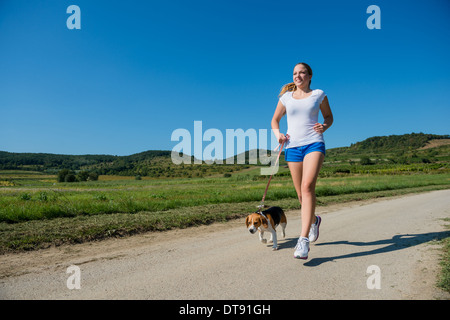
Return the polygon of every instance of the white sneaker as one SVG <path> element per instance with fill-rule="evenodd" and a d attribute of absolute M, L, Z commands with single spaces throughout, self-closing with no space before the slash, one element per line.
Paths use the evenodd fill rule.
<path fill-rule="evenodd" d="M 318 239 L 319 235 L 319 227 L 321 223 L 321 217 L 319 216 L 316 217 L 316 222 L 312 224 L 310 228 L 309 237 L 308 237 L 310 242 L 314 242 Z"/>
<path fill-rule="evenodd" d="M 295 248 L 294 257 L 300 259 L 306 259 L 308 258 L 309 246 L 309 242 L 308 238 L 302 237 L 300 237 Z"/>

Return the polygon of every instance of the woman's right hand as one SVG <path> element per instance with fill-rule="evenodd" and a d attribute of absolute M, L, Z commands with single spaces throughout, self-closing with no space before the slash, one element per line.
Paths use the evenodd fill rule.
<path fill-rule="evenodd" d="M 278 141 L 280 144 L 287 141 L 289 138 L 289 137 L 287 134 L 286 136 L 282 133 L 280 133 L 278 137 Z"/>

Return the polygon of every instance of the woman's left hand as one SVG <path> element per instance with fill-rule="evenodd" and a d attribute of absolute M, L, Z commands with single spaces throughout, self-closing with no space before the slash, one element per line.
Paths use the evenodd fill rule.
<path fill-rule="evenodd" d="M 323 134 L 326 129 L 327 128 L 323 125 L 325 124 L 316 123 L 313 127 L 314 130 L 318 133 Z"/>

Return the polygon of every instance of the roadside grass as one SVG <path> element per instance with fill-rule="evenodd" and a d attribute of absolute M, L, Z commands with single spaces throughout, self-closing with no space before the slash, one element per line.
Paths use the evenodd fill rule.
<path fill-rule="evenodd" d="M 442 258 L 440 263 L 441 267 L 441 270 L 438 281 L 437 286 L 442 289 L 449 293 L 450 293 L 450 237 L 448 237 L 440 241 L 442 241 Z M 450 218 L 447 218 L 443 220 L 449 223 L 450 219 Z M 448 223 L 445 228 L 450 229 L 450 225 Z"/>

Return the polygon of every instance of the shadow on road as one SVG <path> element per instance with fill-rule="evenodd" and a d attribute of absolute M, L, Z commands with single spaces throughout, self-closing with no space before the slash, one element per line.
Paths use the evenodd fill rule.
<path fill-rule="evenodd" d="M 387 245 L 376 249 L 353 253 L 329 257 L 314 258 L 304 264 L 306 266 L 314 267 L 322 264 L 323 263 L 341 259 L 358 257 L 390 252 L 414 246 L 434 240 L 440 240 L 450 236 L 450 231 L 444 231 L 440 232 L 436 232 L 419 234 L 410 234 L 396 235 L 389 239 L 367 242 L 358 242 L 340 241 L 321 243 L 316 244 L 315 246 L 345 245 L 361 247 L 366 247 L 383 245 Z"/>
<path fill-rule="evenodd" d="M 294 248 L 296 246 L 298 239 L 298 237 L 294 237 L 293 239 L 292 237 L 290 238 L 280 239 L 278 245 L 279 250 L 284 249 L 290 248 Z"/>

